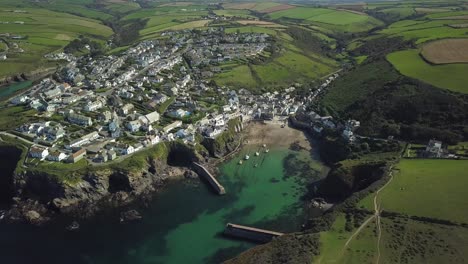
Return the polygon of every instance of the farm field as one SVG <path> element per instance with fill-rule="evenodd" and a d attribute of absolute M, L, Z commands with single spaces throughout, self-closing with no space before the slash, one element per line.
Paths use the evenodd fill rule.
<path fill-rule="evenodd" d="M 253 77 L 249 68 L 247 65 L 241 65 L 219 74 L 212 79 L 215 80 L 218 85 L 232 85 L 244 88 L 248 88 L 256 86 L 256 81 Z"/>
<path fill-rule="evenodd" d="M 356 32 L 368 30 L 376 26 L 382 25 L 382 22 L 365 14 L 362 14 L 350 11 L 321 8 L 297 7 L 296 8 L 270 13 L 268 16 L 272 19 L 279 19 L 284 18 L 304 20 L 307 23 L 317 23 L 317 25 L 334 31 L 341 31 Z"/>
<path fill-rule="evenodd" d="M 468 161 L 458 160 L 411 159 L 402 159 L 398 165 L 399 172 L 394 174 L 394 179 L 380 194 L 380 199 L 383 210 L 392 212 L 396 212 L 408 215 L 433 218 L 453 221 L 461 223 L 468 223 L 468 203 L 466 199 L 466 192 L 465 187 L 468 183 L 468 177 L 466 177 L 466 171 L 468 171 Z M 372 202 L 373 194 L 360 201 L 359 205 L 369 209 L 373 208 Z"/>
<path fill-rule="evenodd" d="M 265 33 L 273 36 L 277 34 L 277 32 L 273 29 L 272 29 L 265 27 L 259 26 L 255 26 L 247 25 L 249 26 L 236 27 L 230 28 L 226 28 L 225 31 L 227 33 L 234 33 L 238 32 L 243 33 Z"/>
<path fill-rule="evenodd" d="M 404 20 L 395 23 L 389 26 L 388 28 L 378 31 L 379 34 L 383 34 L 391 37 L 395 37 L 400 36 L 407 40 L 414 40 L 416 44 L 424 43 L 431 40 L 435 40 L 445 38 L 467 38 L 468 28 L 463 28 L 459 29 L 448 26 L 450 24 L 459 24 L 461 21 L 451 20 L 425 20 L 421 21 L 417 20 Z"/>
<path fill-rule="evenodd" d="M 263 87 L 267 89 L 289 85 L 294 82 L 311 80 L 320 78 L 332 72 L 338 68 L 335 61 L 312 53 L 307 55 L 300 53 L 303 51 L 285 40 L 284 44 L 287 50 L 271 61 L 261 64 L 252 64 L 249 66 L 242 65 L 235 68 L 228 72 L 218 74 L 213 78 L 218 84 L 227 85 L 233 85 L 246 88 L 251 87 Z M 238 28 L 243 33 L 242 29 L 248 29 L 249 27 Z"/>
<path fill-rule="evenodd" d="M 207 6 L 203 5 L 194 5 L 187 3 L 183 5 L 163 5 L 158 7 L 147 9 L 143 9 L 129 14 L 123 18 L 123 20 L 140 19 L 146 19 L 147 21 L 145 27 L 139 31 L 141 39 L 145 39 L 157 37 L 159 32 L 166 30 L 178 30 L 190 28 L 196 28 L 205 26 L 208 20 L 203 20 L 202 17 L 208 15 Z"/>
<path fill-rule="evenodd" d="M 229 9 L 225 9 L 223 10 L 216 10 L 212 11 L 217 15 L 220 16 L 231 17 L 250 18 L 256 17 L 251 15 L 249 10 L 245 10 Z"/>
<path fill-rule="evenodd" d="M 254 68 L 262 82 L 262 84 L 273 85 L 276 83 L 281 83 L 288 80 L 292 82 L 295 80 L 311 78 L 312 79 L 316 79 L 329 73 L 332 72 L 332 68 L 317 61 L 317 62 L 301 54 L 291 51 L 287 51 L 273 62 L 265 65 L 255 65 Z"/>
<path fill-rule="evenodd" d="M 24 9 L 25 13 L 17 13 L 0 10 L 0 21 L 23 21 L 25 24 L 3 24 L 0 28 L 0 33 L 8 33 L 25 37 L 19 40 L 5 39 L 10 43 L 16 43 L 24 52 L 9 52 L 9 61 L 0 61 L 0 77 L 4 77 L 12 74 L 30 71 L 42 67 L 49 67 L 54 64 L 46 61 L 42 56 L 46 54 L 61 49 L 71 41 L 81 35 L 87 36 L 97 41 L 102 42 L 113 34 L 112 29 L 104 25 L 98 20 L 42 9 L 29 9 Z"/>
<path fill-rule="evenodd" d="M 287 9 L 294 8 L 294 6 L 289 5 L 285 4 L 270 2 L 259 2 L 257 3 L 227 3 L 223 4 L 223 8 L 226 9 L 247 10 L 251 10 L 260 12 L 265 13 Z"/>
<path fill-rule="evenodd" d="M 466 247 L 468 240 L 468 229 L 462 227 L 442 225 L 426 222 L 422 222 L 404 218 L 392 218 L 382 217 L 381 225 L 382 227 L 382 233 L 380 249 L 381 251 L 381 263 L 426 263 L 430 264 L 451 263 L 465 263 L 468 256 L 468 251 Z"/>
<path fill-rule="evenodd" d="M 445 40 L 440 40 L 429 43 L 423 46 L 421 53 L 424 58 L 428 61 L 435 64 L 463 63 L 468 63 L 468 39 L 447 39 Z"/>
<path fill-rule="evenodd" d="M 418 49 L 399 51 L 387 55 L 388 60 L 400 73 L 409 77 L 414 78 L 433 85 L 437 87 L 463 93 L 468 93 L 468 88 L 465 83 L 468 83 L 468 64 L 451 64 L 434 66 L 427 63 L 420 57 Z"/>

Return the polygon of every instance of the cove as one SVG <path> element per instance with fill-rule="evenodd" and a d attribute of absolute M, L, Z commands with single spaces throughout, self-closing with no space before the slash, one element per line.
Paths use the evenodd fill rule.
<path fill-rule="evenodd" d="M 307 191 L 306 184 L 321 177 L 324 168 L 319 161 L 313 159 L 308 151 L 293 151 L 286 148 L 272 148 L 268 154 L 259 149 L 248 148 L 243 150 L 232 159 L 220 165 L 219 180 L 228 193 L 224 196 L 217 196 L 205 183 L 198 180 L 173 180 L 160 193 L 156 194 L 149 207 L 140 210 L 145 218 L 139 222 L 119 224 L 116 211 L 104 214 L 88 222 L 81 223 L 80 232 L 71 232 L 64 230 L 63 225 L 57 224 L 41 228 L 23 225 L 0 225 L 0 254 L 3 263 L 162 263 L 218 263 L 233 257 L 256 244 L 244 241 L 226 238 L 222 234 L 226 223 L 230 222 L 286 232 L 298 231 L 304 219 L 304 204 L 301 198 Z M 294 154 L 293 170 L 285 168 L 285 160 L 289 160 Z M 250 159 L 238 165 L 239 160 L 247 154 L 251 155 Z M 260 151 L 259 157 L 254 155 L 255 151 Z M 300 171 L 307 166 L 308 171 Z M 309 169 L 314 168 L 313 173 Z"/>

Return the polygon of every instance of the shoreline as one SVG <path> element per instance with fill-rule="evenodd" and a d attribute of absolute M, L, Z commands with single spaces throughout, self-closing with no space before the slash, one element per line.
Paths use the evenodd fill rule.
<path fill-rule="evenodd" d="M 240 142 L 236 149 L 232 151 L 223 157 L 218 159 L 214 158 L 210 158 L 209 162 L 206 163 L 207 167 L 211 169 L 215 177 L 219 178 L 219 168 L 222 163 L 231 160 L 237 154 L 244 149 L 249 148 L 260 147 L 264 144 L 266 144 L 268 148 L 290 148 L 292 144 L 298 142 L 301 148 L 309 152 L 312 157 L 320 161 L 321 161 L 316 150 L 317 148 L 315 140 L 305 131 L 294 127 L 287 123 L 284 127 L 281 127 L 282 123 L 278 123 L 273 121 L 262 121 L 252 120 L 247 123 L 244 130 L 240 135 Z M 279 145 L 278 142 L 282 142 Z"/>

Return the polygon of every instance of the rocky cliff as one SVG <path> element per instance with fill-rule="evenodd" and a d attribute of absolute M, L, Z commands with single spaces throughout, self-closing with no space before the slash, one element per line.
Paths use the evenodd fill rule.
<path fill-rule="evenodd" d="M 221 158 L 238 148 L 241 143 L 241 136 L 240 132 L 244 129 L 240 119 L 236 118 L 229 121 L 228 128 L 227 130 L 223 132 L 215 138 L 205 138 L 202 142 L 202 144 L 212 157 Z"/>
<path fill-rule="evenodd" d="M 119 163 L 107 166 L 91 167 L 75 172 L 65 172 L 76 175 L 68 175 L 67 179 L 79 179 L 71 182 L 55 177 L 49 173 L 32 169 L 18 170 L 13 174 L 13 183 L 14 195 L 12 208 L 7 214 L 7 218 L 11 221 L 18 221 L 25 220 L 34 224 L 40 224 L 57 215 L 66 215 L 79 218 L 85 218 L 91 216 L 103 208 L 118 207 L 126 205 L 137 199 L 147 197 L 168 178 L 182 175 L 187 168 L 176 168 L 169 165 L 171 157 L 178 156 L 178 160 L 186 160 L 188 165 L 193 161 L 198 161 L 203 158 L 195 149 L 178 142 L 172 142 L 158 146 L 146 152 L 139 153 Z"/>

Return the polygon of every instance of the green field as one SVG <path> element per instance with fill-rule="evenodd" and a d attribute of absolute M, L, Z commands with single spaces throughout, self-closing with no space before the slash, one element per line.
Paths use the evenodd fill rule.
<path fill-rule="evenodd" d="M 468 203 L 466 199 L 466 192 L 465 187 L 468 183 L 468 178 L 466 173 L 468 170 L 468 161 L 452 160 L 416 159 L 403 159 L 398 166 L 399 172 L 395 174 L 393 181 L 382 191 L 379 198 L 382 204 L 383 210 L 401 213 L 414 216 L 420 216 L 453 221 L 463 223 L 468 223 Z M 360 201 L 360 205 L 368 209 L 373 208 L 372 202 L 373 194 Z"/>
<path fill-rule="evenodd" d="M 146 39 L 158 36 L 161 31 L 168 30 L 177 30 L 201 27 L 206 23 L 202 23 L 202 17 L 208 15 L 207 6 L 203 5 L 189 5 L 187 6 L 163 6 L 146 9 L 141 9 L 135 12 L 132 12 L 124 17 L 123 18 L 124 21 L 134 19 L 143 19 L 147 20 L 145 27 L 141 30 L 139 32 L 141 39 Z"/>
<path fill-rule="evenodd" d="M 263 65 L 254 66 L 254 68 L 262 82 L 262 84 L 271 85 L 287 82 L 287 81 L 294 82 L 294 80 L 309 79 L 316 79 L 325 75 L 331 72 L 333 68 L 296 52 L 291 51 L 287 51 L 275 60 L 274 63 Z"/>
<path fill-rule="evenodd" d="M 277 34 L 277 32 L 273 29 L 263 27 L 259 26 L 244 26 L 240 27 L 234 27 L 226 28 L 225 31 L 227 33 L 237 33 L 235 32 L 244 33 L 263 33 L 268 34 L 273 36 Z"/>
<path fill-rule="evenodd" d="M 285 50 L 281 53 L 263 63 L 254 63 L 249 66 L 240 66 L 222 73 L 217 75 L 213 78 L 218 84 L 225 85 L 232 85 L 237 87 L 250 88 L 260 88 L 270 90 L 297 82 L 307 82 L 312 80 L 316 80 L 336 70 L 337 66 L 336 62 L 333 60 L 314 53 L 306 52 L 295 46 L 291 37 L 284 32 L 278 33 L 271 29 L 256 27 L 242 27 L 240 28 L 229 28 L 225 32 L 235 32 L 238 30 L 241 32 L 256 32 L 254 31 L 245 31 L 254 28 L 260 30 L 259 32 L 266 33 L 270 32 L 271 35 L 277 34 L 281 37 Z"/>
<path fill-rule="evenodd" d="M 463 28 L 457 29 L 447 26 L 450 24 L 457 24 L 461 21 L 453 20 L 402 20 L 391 25 L 387 28 L 377 32 L 392 37 L 400 36 L 407 40 L 414 40 L 418 44 L 432 40 L 444 38 L 453 38 L 457 37 L 461 38 L 468 37 L 468 28 Z"/>
<path fill-rule="evenodd" d="M 373 221 L 363 229 L 360 234 L 353 239 L 346 249 L 344 245 L 355 229 L 354 227 L 352 231 L 346 231 L 345 226 L 347 221 L 344 214 L 340 213 L 337 217 L 330 230 L 320 233 L 320 243 L 321 241 L 320 255 L 314 258 L 314 263 L 320 263 L 324 264 L 333 263 L 351 263 L 349 264 L 369 263 L 372 261 L 376 250 L 376 238 L 373 232 Z"/>
<path fill-rule="evenodd" d="M 256 82 L 252 75 L 250 70 L 247 65 L 242 65 L 237 67 L 236 67 L 220 74 L 216 75 L 214 79 L 218 85 L 224 85 L 239 86 L 243 88 L 250 88 L 256 86 Z"/>
<path fill-rule="evenodd" d="M 382 218 L 381 259 L 381 263 L 425 263 L 429 264 L 452 263 L 465 263 L 468 258 L 468 251 L 466 246 L 468 242 L 468 228 L 441 225 L 401 218 L 390 219 L 388 218 Z"/>
<path fill-rule="evenodd" d="M 422 81 L 433 85 L 440 88 L 443 88 L 462 93 L 468 93 L 468 86 L 466 85 L 468 82 L 468 64 L 457 64 L 439 65 L 435 66 L 427 63 L 420 57 L 418 50 L 414 49 L 395 52 L 388 55 L 387 56 L 388 61 L 392 63 L 395 68 L 402 74 Z"/>
<path fill-rule="evenodd" d="M 300 7 L 296 7 L 296 8 L 285 10 L 274 12 L 269 14 L 268 16 L 272 19 L 286 18 L 299 19 L 307 19 L 316 16 L 334 12 L 334 10 L 322 8 L 314 8 Z"/>
<path fill-rule="evenodd" d="M 364 14 L 358 14 L 346 11 L 330 9 L 320 8 L 296 7 L 297 8 L 274 12 L 268 15 L 272 19 L 276 19 L 285 18 L 302 20 L 305 22 L 315 24 L 320 27 L 323 27 L 333 31 L 356 32 L 365 31 L 377 26 L 384 24 L 376 19 Z"/>
<path fill-rule="evenodd" d="M 27 38 L 20 40 L 4 39 L 10 43 L 17 43 L 20 48 L 25 51 L 22 53 L 9 53 L 8 60 L 0 62 L 0 77 L 33 70 L 39 68 L 48 68 L 56 63 L 48 63 L 42 56 L 46 54 L 61 49 L 71 41 L 80 35 L 84 35 L 101 42 L 112 35 L 112 30 L 97 20 L 43 9 L 24 8 L 25 13 L 16 13 L 5 10 L 0 10 L 0 21 L 23 21 L 25 24 L 3 24 L 0 28 L 0 33 L 8 33 L 23 36 Z"/>
<path fill-rule="evenodd" d="M 214 10 L 214 13 L 219 16 L 231 17 L 250 18 L 256 17 L 251 15 L 249 10 L 241 10 L 231 9 L 228 9 L 224 10 Z"/>

